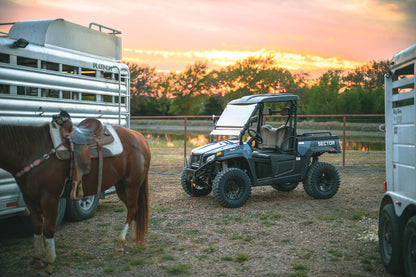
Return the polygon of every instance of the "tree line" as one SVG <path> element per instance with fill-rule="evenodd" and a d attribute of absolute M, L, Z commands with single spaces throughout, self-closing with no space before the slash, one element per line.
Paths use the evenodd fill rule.
<path fill-rule="evenodd" d="M 312 82 L 307 73 L 295 74 L 278 66 L 272 56 L 253 56 L 217 70 L 209 70 L 206 62 L 197 62 L 192 65 L 188 65 L 184 71 L 180 72 L 161 73 L 146 65 L 128 64 L 131 74 L 131 114 L 144 116 L 157 115 L 219 115 L 229 101 L 248 95 L 266 93 L 292 93 L 300 96 L 299 114 L 384 114 L 384 75 L 387 71 L 389 66 L 389 60 L 377 61 L 372 61 L 351 71 L 329 70 Z"/>

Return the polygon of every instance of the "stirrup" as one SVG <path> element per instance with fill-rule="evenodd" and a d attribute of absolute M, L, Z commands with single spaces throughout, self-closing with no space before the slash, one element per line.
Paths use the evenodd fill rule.
<path fill-rule="evenodd" d="M 74 201 L 76 201 L 82 199 L 84 196 L 83 188 L 82 186 L 82 182 L 77 183 L 72 189 L 70 193 L 70 198 Z"/>

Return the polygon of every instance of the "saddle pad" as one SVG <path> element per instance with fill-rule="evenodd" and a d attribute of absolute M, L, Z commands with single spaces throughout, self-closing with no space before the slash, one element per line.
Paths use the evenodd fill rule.
<path fill-rule="evenodd" d="M 53 142 L 54 147 L 56 150 L 56 155 L 59 159 L 63 160 L 67 160 L 70 158 L 69 149 L 62 144 L 62 138 L 60 132 L 60 126 L 54 123 L 55 122 L 50 122 L 50 132 L 51 138 Z M 118 155 L 122 153 L 124 149 L 120 139 L 118 135 L 114 129 L 111 125 L 106 125 L 107 130 L 110 132 L 114 139 L 112 143 L 102 146 L 103 152 L 104 157 L 114 156 Z M 90 149 L 90 153 L 92 154 L 92 158 L 97 157 L 92 152 L 98 152 L 96 151 L 91 151 L 93 149 Z M 97 148 L 96 147 L 91 148 Z"/>

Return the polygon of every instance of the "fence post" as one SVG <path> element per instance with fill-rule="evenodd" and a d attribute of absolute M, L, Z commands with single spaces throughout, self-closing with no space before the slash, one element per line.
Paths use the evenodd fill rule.
<path fill-rule="evenodd" d="M 184 120 L 184 162 L 185 164 L 185 159 L 187 156 L 187 152 L 186 154 L 187 150 L 186 148 L 187 140 L 187 118 L 185 115 Z"/>
<path fill-rule="evenodd" d="M 342 165 L 345 166 L 345 160 L 346 144 L 346 116 L 343 116 L 343 158 Z"/>

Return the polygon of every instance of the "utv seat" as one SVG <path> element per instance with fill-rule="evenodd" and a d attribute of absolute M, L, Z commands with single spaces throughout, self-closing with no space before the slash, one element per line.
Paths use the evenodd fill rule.
<path fill-rule="evenodd" d="M 259 145 L 260 148 L 266 150 L 274 150 L 274 151 L 278 150 L 285 151 L 289 149 L 289 141 L 290 141 L 289 137 L 293 135 L 293 128 L 289 126 L 283 125 L 278 128 L 274 128 L 269 125 L 263 125 L 260 129 L 260 134 L 263 140 L 263 143 Z"/>

